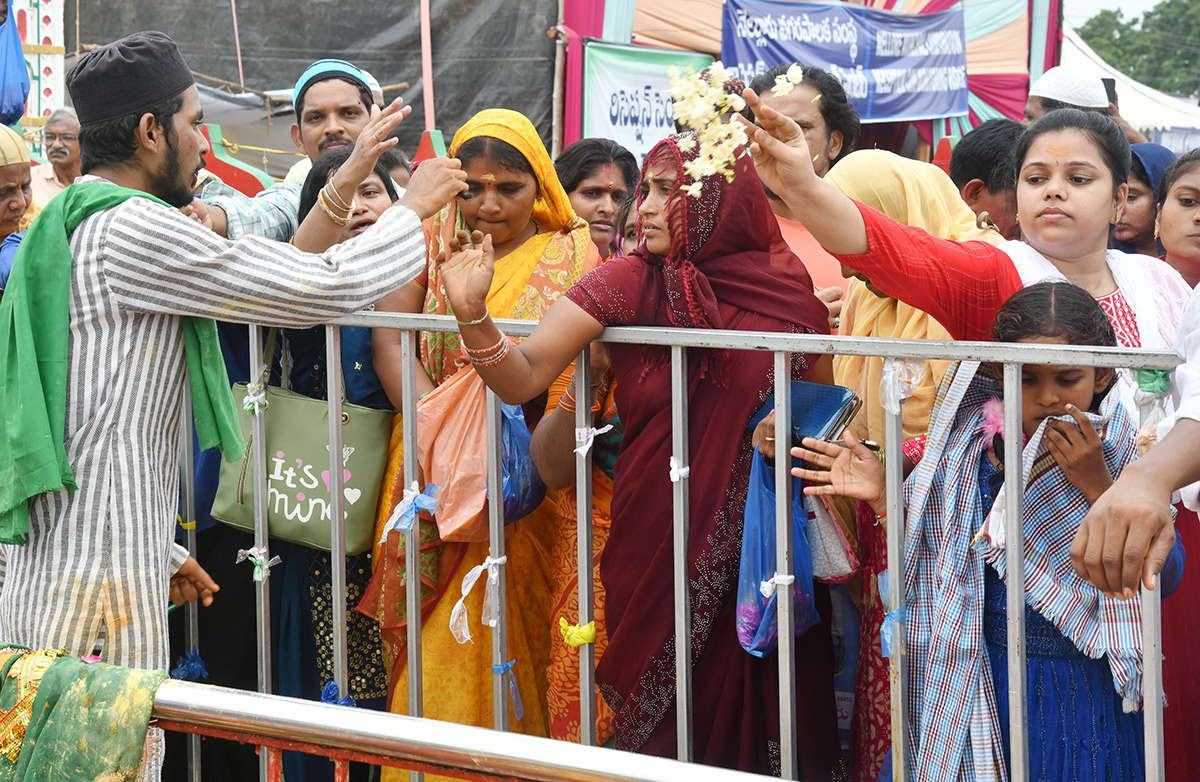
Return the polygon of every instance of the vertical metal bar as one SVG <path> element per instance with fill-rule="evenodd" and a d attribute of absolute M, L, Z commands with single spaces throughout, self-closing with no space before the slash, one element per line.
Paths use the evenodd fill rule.
<path fill-rule="evenodd" d="M 1152 591 L 1143 588 L 1141 594 L 1143 657 L 1143 680 L 1146 782 L 1162 782 L 1166 779 L 1165 764 L 1163 711 L 1161 613 L 1161 589 L 1157 588 Z"/>
<path fill-rule="evenodd" d="M 688 355 L 684 347 L 673 345 L 671 350 L 672 414 L 672 457 L 679 473 L 673 477 L 674 608 L 675 616 L 677 756 L 680 761 L 691 762 L 693 757 L 691 645 L 691 610 L 688 550 L 690 523 L 689 482 L 688 471 L 690 462 L 688 420 Z"/>
<path fill-rule="evenodd" d="M 793 482 L 789 469 L 791 462 L 790 450 L 792 409 L 791 402 L 791 353 L 775 352 L 774 359 L 775 432 L 776 454 L 775 462 L 777 575 L 786 577 L 795 574 L 792 531 Z M 793 780 L 798 779 L 799 771 L 796 727 L 796 673 L 794 647 L 795 609 L 793 591 L 796 585 L 789 583 L 776 584 L 778 628 L 778 657 L 779 671 L 781 778 Z"/>
<path fill-rule="evenodd" d="M 328 430 L 330 509 L 331 516 L 330 553 L 331 602 L 334 661 L 334 679 L 341 697 L 347 696 L 347 629 L 344 491 L 343 424 L 342 396 L 344 392 L 341 361 L 340 327 L 326 326 L 326 389 L 328 404 Z"/>
<path fill-rule="evenodd" d="M 182 488 L 181 519 L 186 547 L 193 557 L 197 554 L 195 493 L 195 470 L 193 446 L 193 422 L 190 383 L 185 383 L 183 389 L 182 407 L 183 411 L 181 435 L 181 484 Z M 185 608 L 184 653 L 199 647 L 199 628 L 198 623 L 200 606 L 198 602 L 188 602 Z M 201 782 L 200 735 L 188 734 L 188 778 L 193 782 Z"/>
<path fill-rule="evenodd" d="M 422 627 L 421 623 L 420 536 L 420 522 L 419 517 L 405 536 L 405 571 L 407 618 L 408 700 L 410 716 L 423 717 Z M 415 371 L 417 352 L 417 332 L 407 331 L 402 334 L 401 351 L 403 449 L 403 480 L 405 489 L 417 482 L 417 397 Z M 409 773 L 411 782 L 422 782 L 424 773 L 414 771 Z"/>
<path fill-rule="evenodd" d="M 903 497 L 904 467 L 903 458 L 903 399 L 900 399 L 901 407 L 898 412 L 885 411 L 885 470 L 886 484 L 888 600 L 889 611 L 905 605 L 905 511 Z M 899 782 L 909 781 L 908 702 L 906 657 L 906 622 L 901 619 L 884 619 L 891 624 L 890 688 L 893 767 L 893 779 Z"/>
<path fill-rule="evenodd" d="M 578 606 L 577 622 L 581 627 L 593 621 L 594 588 L 593 582 L 592 452 L 590 448 L 584 454 L 577 454 L 576 467 Z M 595 655 L 594 643 L 578 646 L 580 679 L 580 742 L 589 745 L 596 745 L 596 710 L 594 677 Z M 590 375 L 590 350 L 584 349 L 576 359 L 575 381 L 576 411 L 576 432 L 585 431 L 594 426 L 594 417 L 591 410 Z"/>
<path fill-rule="evenodd" d="M 490 540 L 490 556 L 494 561 L 505 557 L 505 523 L 503 501 L 502 445 L 501 436 L 501 400 L 488 388 L 487 396 L 488 495 Z M 499 580 L 496 589 L 498 612 L 492 634 L 494 724 L 497 730 L 507 730 L 509 726 L 509 711 L 505 675 L 496 672 L 507 660 L 506 566 L 502 564 L 498 566 Z M 489 578 L 486 571 L 481 577 Z"/>
<path fill-rule="evenodd" d="M 334 760 L 334 782 L 349 782 L 349 760 Z"/>
<path fill-rule="evenodd" d="M 1004 427 L 1005 501 L 1007 596 L 1008 693 L 1010 737 L 1010 782 L 1029 782 L 1029 769 L 1027 678 L 1025 634 L 1025 605 L 1023 519 L 1022 513 L 1024 497 L 1021 364 L 1004 364 Z"/>
<path fill-rule="evenodd" d="M 282 779 L 282 750 L 275 748 L 266 748 L 265 752 L 260 754 L 266 757 L 267 775 L 267 779 L 271 782 L 280 782 Z"/>
<path fill-rule="evenodd" d="M 265 439 L 266 435 L 265 411 L 256 408 L 253 415 L 251 452 L 254 489 L 253 493 L 255 526 L 254 545 L 261 550 L 267 550 L 269 545 L 267 513 L 269 488 L 267 480 Z M 263 579 L 259 583 L 256 598 L 257 671 L 259 692 L 268 693 L 272 692 L 271 666 L 270 568 L 263 567 Z M 268 362 L 264 368 L 262 335 L 259 327 L 251 325 L 249 331 L 250 379 L 254 382 L 266 376 L 274 357 L 267 357 Z M 268 779 L 268 754 L 260 748 L 259 757 L 260 780 Z"/>

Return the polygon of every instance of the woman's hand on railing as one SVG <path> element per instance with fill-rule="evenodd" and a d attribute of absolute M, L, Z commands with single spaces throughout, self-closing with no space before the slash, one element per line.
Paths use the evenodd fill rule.
<path fill-rule="evenodd" d="M 460 323 L 474 321 L 487 315 L 486 300 L 494 274 L 494 255 L 491 237 L 478 231 L 471 234 L 460 230 L 451 240 L 442 256 L 437 261 L 437 267 L 449 301 Z"/>
<path fill-rule="evenodd" d="M 844 436 L 847 447 L 812 438 L 803 438 L 802 447 L 791 448 L 792 456 L 806 463 L 806 467 L 793 467 L 791 473 L 809 483 L 803 489 L 805 495 L 836 495 L 866 501 L 877 515 L 886 514 L 886 481 L 884 467 L 876 454 L 861 443 L 848 430 Z"/>

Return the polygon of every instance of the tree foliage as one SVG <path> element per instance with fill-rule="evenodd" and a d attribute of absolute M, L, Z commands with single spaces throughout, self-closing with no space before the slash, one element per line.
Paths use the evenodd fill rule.
<path fill-rule="evenodd" d="M 1086 43 L 1108 63 L 1132 78 L 1164 92 L 1187 95 L 1200 94 L 1200 3 L 1193 0 L 1163 0 L 1149 11 L 1126 21 L 1121 10 L 1102 10 L 1076 30 Z"/>

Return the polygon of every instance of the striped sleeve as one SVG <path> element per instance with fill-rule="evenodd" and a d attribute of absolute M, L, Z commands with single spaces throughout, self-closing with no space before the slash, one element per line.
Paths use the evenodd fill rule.
<path fill-rule="evenodd" d="M 142 199 L 134 199 L 85 221 L 77 232 L 84 243 L 100 243 L 105 282 L 121 307 L 130 311 L 210 317 L 227 321 L 305 328 L 366 307 L 424 272 L 425 250 L 421 223 L 414 213 L 400 205 L 388 209 L 372 229 L 318 255 L 305 253 L 290 245 L 251 236 L 234 241 L 227 240 L 171 209 Z"/>

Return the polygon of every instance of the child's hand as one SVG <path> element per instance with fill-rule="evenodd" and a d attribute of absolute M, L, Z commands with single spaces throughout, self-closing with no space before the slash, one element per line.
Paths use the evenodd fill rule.
<path fill-rule="evenodd" d="M 1114 482 L 1104 461 L 1101 440 L 1087 416 L 1072 405 L 1067 405 L 1067 412 L 1077 422 L 1078 428 L 1066 422 L 1057 420 L 1048 422 L 1043 438 L 1049 451 L 1070 482 L 1084 494 L 1090 504 L 1095 503 L 1103 492 Z"/>
<path fill-rule="evenodd" d="M 801 448 L 792 448 L 791 455 L 805 462 L 813 469 L 796 467 L 791 470 L 792 474 L 808 482 L 803 490 L 806 495 L 836 495 L 867 501 L 878 516 L 886 511 L 886 483 L 884 467 L 875 454 L 859 442 L 847 431 L 844 436 L 847 448 L 811 438 L 804 438 Z"/>

